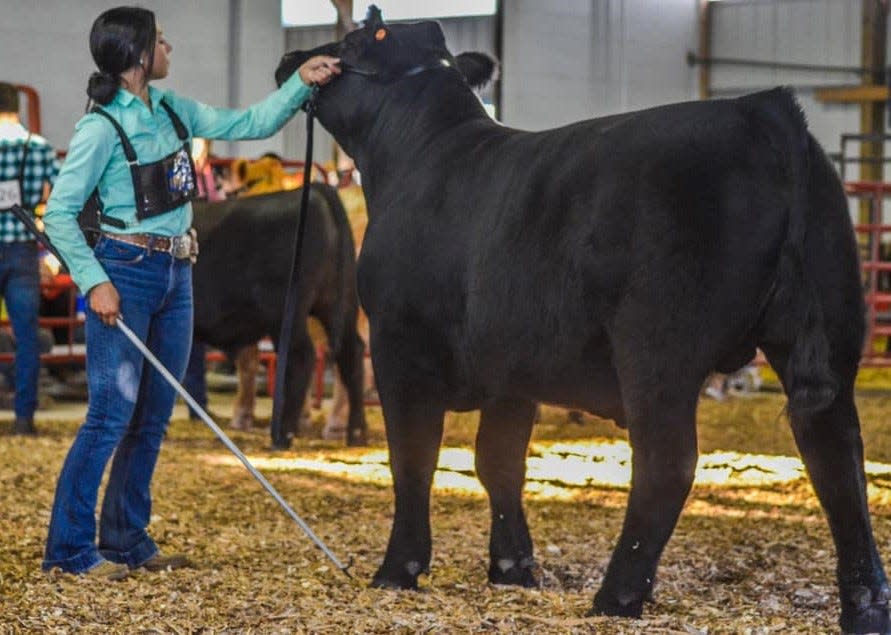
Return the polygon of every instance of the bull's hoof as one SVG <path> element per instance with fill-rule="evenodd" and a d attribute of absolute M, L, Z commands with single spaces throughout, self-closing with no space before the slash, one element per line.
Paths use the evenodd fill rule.
<path fill-rule="evenodd" d="M 421 572 L 422 568 L 418 562 L 414 561 L 410 561 L 400 568 L 394 568 L 383 566 L 377 571 L 372 580 L 371 587 L 376 588 L 399 590 L 418 590 L 418 576 Z"/>
<path fill-rule="evenodd" d="M 362 429 L 352 430 L 347 432 L 347 445 L 351 447 L 363 447 L 368 445 L 366 430 Z"/>
<path fill-rule="evenodd" d="M 602 615 L 609 616 L 635 618 L 640 618 L 642 613 L 643 605 L 643 597 L 622 596 L 618 597 L 614 595 L 606 593 L 602 588 L 595 596 L 592 609 L 586 614 L 589 616 L 598 616 Z"/>
<path fill-rule="evenodd" d="M 520 586 L 526 588 L 536 588 L 540 586 L 534 572 L 534 561 L 530 558 L 519 562 L 509 559 L 502 559 L 492 563 L 489 570 L 488 576 L 490 584 Z"/>
<path fill-rule="evenodd" d="M 291 441 L 289 437 L 284 439 L 273 439 L 272 441 L 271 450 L 276 451 L 282 451 L 289 450 L 291 446 Z"/>
<path fill-rule="evenodd" d="M 230 422 L 230 427 L 235 430 L 246 431 L 250 431 L 254 425 L 254 420 L 252 415 L 234 415 Z"/>
<path fill-rule="evenodd" d="M 883 635 L 891 635 L 891 616 L 889 612 L 888 602 L 891 595 L 887 586 L 883 585 L 875 594 L 867 588 L 862 586 L 856 588 L 847 593 L 850 597 L 849 602 L 842 602 L 842 611 L 840 622 L 842 632 L 846 635 L 877 633 Z"/>
<path fill-rule="evenodd" d="M 347 427 L 344 422 L 328 421 L 322 431 L 321 438 L 324 440 L 333 441 L 342 439 L 346 435 Z"/>

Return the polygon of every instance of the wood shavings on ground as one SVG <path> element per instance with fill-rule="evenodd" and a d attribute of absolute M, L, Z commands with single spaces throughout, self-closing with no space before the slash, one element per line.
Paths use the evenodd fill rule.
<path fill-rule="evenodd" d="M 762 393 L 748 400 L 701 404 L 700 445 L 722 472 L 744 480 L 699 479 L 662 559 L 655 591 L 642 620 L 586 617 L 623 519 L 627 485 L 617 476 L 613 482 L 566 467 L 605 461 L 597 452 L 622 460 L 624 432 L 586 415 L 574 424 L 563 410 L 545 409 L 530 452 L 530 484 L 526 508 L 536 548 L 541 588 L 532 590 L 490 586 L 486 580 L 489 513 L 486 500 L 475 482 L 468 457 L 475 432 L 474 415 L 451 415 L 446 425 L 447 475 L 432 499 L 434 560 L 419 592 L 395 592 L 367 588 L 383 555 L 390 527 L 392 503 L 379 410 L 369 409 L 373 448 L 355 449 L 328 442 L 298 439 L 291 451 L 271 453 L 265 431 L 231 435 L 293 507 L 342 561 L 353 561 L 351 580 L 335 568 L 201 423 L 174 420 L 160 457 L 153 488 L 155 502 L 150 531 L 164 551 L 189 553 L 197 568 L 158 573 L 138 572 L 122 582 L 111 583 L 42 574 L 40 564 L 55 482 L 78 422 L 43 423 L 38 438 L 14 437 L 0 429 L 0 633 L 471 633 L 748 634 L 837 632 L 838 603 L 834 578 L 835 556 L 828 528 L 808 482 L 794 471 L 785 478 L 745 480 L 744 476 L 775 468 L 760 467 L 754 456 L 796 455 L 782 412 L 782 395 Z M 871 507 L 880 551 L 887 557 L 891 540 L 891 444 L 882 437 L 891 397 L 873 392 L 859 397 L 868 459 L 879 463 L 869 475 Z"/>

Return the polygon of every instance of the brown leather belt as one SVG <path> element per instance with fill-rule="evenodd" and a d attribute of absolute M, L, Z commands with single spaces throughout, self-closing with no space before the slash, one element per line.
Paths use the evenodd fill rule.
<path fill-rule="evenodd" d="M 181 259 L 189 258 L 194 262 L 198 254 L 198 247 L 197 236 L 194 229 L 190 229 L 186 234 L 170 237 L 144 233 L 122 234 L 102 232 L 105 237 L 117 241 L 146 248 L 150 251 L 156 251 L 171 254 L 174 258 Z"/>

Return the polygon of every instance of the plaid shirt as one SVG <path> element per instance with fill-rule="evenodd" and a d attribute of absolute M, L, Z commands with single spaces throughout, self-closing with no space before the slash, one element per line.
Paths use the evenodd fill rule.
<path fill-rule="evenodd" d="M 29 142 L 23 181 L 22 207 L 33 210 L 42 198 L 44 183 L 52 184 L 59 170 L 54 148 L 44 139 L 37 135 L 32 135 Z M 19 124 L 0 124 L 0 181 L 17 180 L 20 174 L 25 142 L 28 137 L 28 131 Z M 35 239 L 21 222 L 9 211 L 0 212 L 0 243 L 32 241 Z"/>

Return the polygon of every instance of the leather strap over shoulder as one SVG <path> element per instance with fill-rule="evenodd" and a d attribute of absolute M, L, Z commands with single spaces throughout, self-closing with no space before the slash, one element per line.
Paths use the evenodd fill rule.
<path fill-rule="evenodd" d="M 172 122 L 179 139 L 184 142 L 188 140 L 189 136 L 188 131 L 179 117 L 172 108 L 164 99 L 161 99 L 159 103 L 164 108 Z"/>
<path fill-rule="evenodd" d="M 104 117 L 113 125 L 121 141 L 124 153 L 127 160 L 131 165 L 137 163 L 137 156 L 124 130 L 113 116 L 99 106 L 94 106 L 90 111 Z"/>
<path fill-rule="evenodd" d="M 124 153 L 129 164 L 133 164 L 137 163 L 137 156 L 124 130 L 113 116 L 99 106 L 94 106 L 90 111 L 100 115 L 107 119 L 114 127 L 121 141 Z M 181 141 L 186 142 L 189 138 L 189 133 L 182 121 L 179 117 L 164 99 L 159 102 L 171 120 L 177 135 Z"/>

